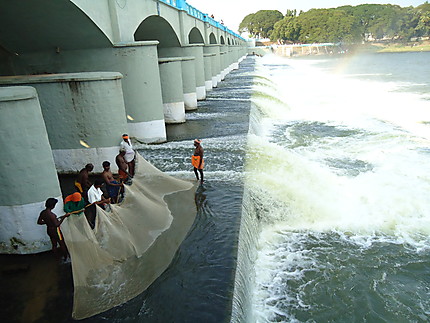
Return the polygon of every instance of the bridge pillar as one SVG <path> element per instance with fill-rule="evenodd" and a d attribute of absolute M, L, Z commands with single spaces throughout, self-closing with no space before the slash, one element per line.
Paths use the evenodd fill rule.
<path fill-rule="evenodd" d="M 185 108 L 183 91 L 182 70 L 181 63 L 183 58 L 177 57 L 172 57 L 168 58 L 158 58 L 162 93 L 164 113 L 165 122 L 172 124 L 185 122 Z"/>
<path fill-rule="evenodd" d="M 158 48 L 158 54 L 160 58 L 167 57 L 194 57 L 194 66 L 193 68 L 195 72 L 195 89 L 197 100 L 203 100 L 206 98 L 205 77 L 204 65 L 203 56 L 203 44 L 193 44 L 180 47 L 176 47 Z"/>
<path fill-rule="evenodd" d="M 222 49 L 222 46 L 220 49 L 220 69 L 221 81 L 224 80 L 227 73 L 226 69 L 227 53 L 227 52 Z"/>
<path fill-rule="evenodd" d="M 121 135 L 128 132 L 121 82 L 122 74 L 114 72 L 87 72 L 80 73 L 37 75 L 6 77 L 0 77 L 0 85 L 31 85 L 37 89 L 44 119 L 57 171 L 61 173 L 74 173 L 80 170 L 88 163 L 93 163 L 95 172 L 103 172 L 102 162 L 106 160 L 113 162 L 118 152 Z"/>
<path fill-rule="evenodd" d="M 220 55 L 220 45 L 214 44 L 212 45 L 206 45 L 204 48 L 204 53 L 206 53 L 215 54 L 215 55 L 211 57 L 212 65 L 212 86 L 216 88 L 217 84 L 221 81 L 221 76 Z"/>
<path fill-rule="evenodd" d="M 195 66 L 195 72 L 196 88 L 197 100 L 202 100 L 206 99 L 205 75 L 205 67 L 203 55 L 203 44 L 190 44 L 182 47 L 186 56 L 192 56 L 196 59 L 194 60 Z"/>
<path fill-rule="evenodd" d="M 240 48 L 237 46 L 233 46 L 232 49 L 233 64 L 232 65 L 233 70 L 235 70 L 239 69 L 239 52 Z"/>
<path fill-rule="evenodd" d="M 233 48 L 230 46 L 229 45 L 227 49 L 228 53 L 227 55 L 228 57 L 228 69 L 229 73 L 234 69 L 233 65 L 235 61 L 234 57 Z"/>
<path fill-rule="evenodd" d="M 127 43 L 116 44 L 113 51 L 113 61 L 107 59 L 104 63 L 103 70 L 110 70 L 113 68 L 124 75 L 123 81 L 124 101 L 126 109 L 129 134 L 139 140 L 145 143 L 161 143 L 167 140 L 164 117 L 161 85 L 157 49 L 158 41 L 143 41 Z M 111 63 L 115 67 L 108 67 Z"/>
<path fill-rule="evenodd" d="M 188 111 L 197 109 L 197 100 L 195 72 L 195 68 L 194 57 L 182 57 L 181 65 L 182 73 L 183 88 L 184 100 L 185 110 Z"/>
<path fill-rule="evenodd" d="M 15 68 L 17 74 L 71 73 L 76 72 L 109 71 L 120 72 L 123 76 L 122 85 L 130 135 L 145 143 L 158 143 L 167 141 L 164 119 L 157 50 L 158 41 L 141 41 L 116 44 L 110 48 L 84 49 L 80 50 L 48 51 L 27 54 L 17 57 L 17 64 Z"/>
<path fill-rule="evenodd" d="M 0 253 L 17 254 L 36 253 L 51 249 L 51 244 L 46 232 L 46 227 L 36 224 L 40 212 L 45 208 L 44 204 L 47 198 L 52 197 L 59 200 L 54 211 L 58 215 L 62 215 L 62 200 L 60 187 L 41 110 L 35 88 L 19 86 L 0 88 L 0 118 L 2 161 L 0 165 L 0 174 L 3 184 L 0 189 Z"/>
<path fill-rule="evenodd" d="M 204 58 L 205 76 L 205 87 L 206 91 L 211 91 L 213 87 L 213 83 L 212 76 L 213 75 L 212 70 L 212 56 L 215 56 L 215 54 L 204 54 Z"/>

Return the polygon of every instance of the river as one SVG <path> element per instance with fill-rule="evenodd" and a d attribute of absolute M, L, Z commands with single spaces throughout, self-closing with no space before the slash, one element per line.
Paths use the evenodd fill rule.
<path fill-rule="evenodd" d="M 367 54 L 322 58 L 285 59 L 268 55 L 257 62 L 252 100 L 251 121 L 247 144 L 244 206 L 234 304 L 233 322 L 424 322 L 430 319 L 430 260 L 430 202 L 428 195 L 430 188 L 430 52 Z"/>

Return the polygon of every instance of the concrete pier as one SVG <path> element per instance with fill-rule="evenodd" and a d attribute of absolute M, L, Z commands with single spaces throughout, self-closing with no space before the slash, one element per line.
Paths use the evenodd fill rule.
<path fill-rule="evenodd" d="M 195 70 L 194 57 L 182 57 L 181 63 L 182 75 L 183 87 L 184 99 L 185 111 L 197 110 L 197 96 L 196 89 Z"/>
<path fill-rule="evenodd" d="M 217 87 L 217 83 L 221 82 L 221 75 L 220 56 L 220 45 L 208 45 L 204 47 L 204 53 L 209 54 L 207 53 L 214 54 L 211 58 L 212 78 L 212 87 Z"/>
<path fill-rule="evenodd" d="M 220 52 L 220 73 L 221 81 L 223 81 L 224 80 L 226 75 L 227 75 L 226 66 L 227 56 L 227 52 L 222 50 Z"/>
<path fill-rule="evenodd" d="M 33 87 L 14 86 L 0 88 L 0 138 L 2 153 L 2 161 L 0 165 L 0 174 L 3 184 L 0 189 L 0 253 L 17 254 L 34 253 L 48 250 L 52 247 L 46 232 L 46 226 L 40 226 L 36 224 L 40 212 L 45 208 L 44 204 L 47 198 L 52 197 L 59 199 L 55 211 L 61 216 L 62 203 L 61 192 L 44 122 L 36 91 Z"/>
<path fill-rule="evenodd" d="M 209 54 L 204 54 L 204 58 L 205 74 L 205 87 L 206 91 L 211 91 L 213 88 L 213 83 L 212 74 L 213 76 L 212 69 L 212 56 L 215 56 L 215 54 Z"/>
<path fill-rule="evenodd" d="M 206 98 L 205 75 L 205 65 L 203 55 L 203 44 L 192 44 L 188 45 L 185 45 L 181 47 L 175 47 L 159 48 L 158 51 L 159 58 L 170 57 L 194 57 L 194 63 L 196 90 L 197 100 L 203 100 Z"/>
<path fill-rule="evenodd" d="M 115 44 L 113 52 L 113 57 L 109 57 L 105 62 L 117 65 L 115 70 L 120 72 L 124 77 L 122 81 L 129 133 L 133 137 L 144 143 L 161 143 L 167 140 L 166 135 L 160 77 L 158 61 L 157 48 L 158 41 L 144 41 L 140 42 L 135 42 Z M 110 70 L 106 65 L 103 70 Z"/>
<path fill-rule="evenodd" d="M 205 75 L 205 67 L 203 55 L 203 44 L 191 44 L 193 45 L 184 46 L 184 53 L 188 56 L 192 56 L 196 59 L 194 60 L 195 68 L 195 74 L 196 90 L 197 100 L 202 100 L 206 99 Z"/>
<path fill-rule="evenodd" d="M 161 87 L 162 91 L 163 104 L 165 123 L 181 123 L 185 122 L 185 107 L 183 91 L 182 70 L 181 63 L 182 65 L 182 58 L 178 57 L 172 57 L 168 58 L 161 58 L 158 60 L 159 64 Z"/>
<path fill-rule="evenodd" d="M 6 77 L 0 77 L 0 85 L 30 85 L 35 87 L 38 92 L 43 115 L 56 167 L 59 173 L 73 173 L 81 169 L 88 163 L 93 163 L 95 173 L 103 170 L 101 163 L 106 160 L 113 162 L 118 152 L 121 135 L 128 132 L 121 82 L 122 74 L 114 72 L 90 72 L 88 73 L 76 73 L 45 75 L 37 75 Z M 114 162 L 111 167 L 115 169 Z"/>
<path fill-rule="evenodd" d="M 147 143 L 160 143 L 166 141 L 166 136 L 157 52 L 158 41 L 146 41 L 132 42 L 115 43 L 112 48 L 82 49 L 70 51 L 61 50 L 57 53 L 53 51 L 36 52 L 27 54 L 20 58 L 21 64 L 14 69 L 19 74 L 46 74 L 73 73 L 103 71 L 114 71 L 123 74 L 122 86 L 129 128 L 129 134 L 140 141 Z"/>

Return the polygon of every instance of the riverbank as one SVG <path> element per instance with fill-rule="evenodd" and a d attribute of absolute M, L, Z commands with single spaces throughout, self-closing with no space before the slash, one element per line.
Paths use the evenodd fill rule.
<path fill-rule="evenodd" d="M 380 53 L 385 53 L 408 52 L 413 52 L 430 51 L 430 41 L 426 40 L 427 41 L 423 41 L 417 42 L 419 41 L 405 43 L 385 42 L 373 42 L 365 45 L 357 47 L 365 50 L 372 51 Z"/>
<path fill-rule="evenodd" d="M 349 52 L 363 52 L 386 53 L 414 52 L 430 51 L 430 41 L 426 40 L 426 41 L 402 43 L 388 42 L 371 42 L 364 44 L 349 46 L 347 46 Z"/>

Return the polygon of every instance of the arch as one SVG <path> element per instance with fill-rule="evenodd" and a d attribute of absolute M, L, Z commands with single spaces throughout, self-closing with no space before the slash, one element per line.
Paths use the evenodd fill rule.
<path fill-rule="evenodd" d="M 163 48 L 168 47 L 177 47 L 181 46 L 179 39 L 171 25 L 163 18 L 159 16 L 149 16 L 143 21 L 141 23 L 134 33 L 134 37 L 135 41 L 143 41 L 158 40 L 159 44 L 158 46 Z"/>
<path fill-rule="evenodd" d="M 199 29 L 195 27 L 193 27 L 189 33 L 188 36 L 189 44 L 193 44 L 204 43 L 204 40 L 202 35 Z"/>
<path fill-rule="evenodd" d="M 215 33 L 211 33 L 209 37 L 209 43 L 212 44 L 217 44 L 216 38 L 214 34 Z"/>
<path fill-rule="evenodd" d="M 225 44 L 225 41 L 223 36 L 221 34 L 220 39 L 220 44 Z"/>
<path fill-rule="evenodd" d="M 231 45 L 230 38 L 227 38 L 228 44 L 229 45 Z"/>
<path fill-rule="evenodd" d="M 26 1 L 19 4 L 15 1 L 3 1 L 1 5 L 0 24 L 1 35 L 0 46 L 11 53 L 29 53 L 46 50 L 51 51 L 56 48 L 63 50 L 67 50 L 111 47 L 112 43 L 99 27 L 81 10 L 72 1 Z"/>

